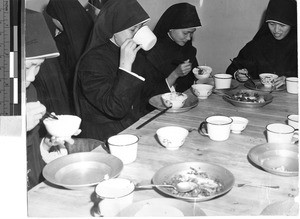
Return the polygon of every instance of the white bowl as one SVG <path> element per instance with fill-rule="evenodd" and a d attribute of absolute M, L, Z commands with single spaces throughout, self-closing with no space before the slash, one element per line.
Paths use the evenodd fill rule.
<path fill-rule="evenodd" d="M 209 77 L 212 71 L 212 68 L 208 66 L 199 66 L 195 68 L 192 71 L 197 79 L 205 79 Z"/>
<path fill-rule="evenodd" d="M 172 106 L 172 109 L 178 109 L 184 106 L 185 103 L 188 97 L 186 94 L 178 92 L 171 92 L 160 95 L 165 106 L 168 107 Z"/>
<path fill-rule="evenodd" d="M 165 127 L 159 128 L 156 133 L 161 144 L 169 150 L 176 150 L 180 148 L 178 147 L 181 147 L 185 141 L 185 140 L 189 133 L 187 129 L 181 127 L 173 126 L 167 126 Z"/>
<path fill-rule="evenodd" d="M 234 121 L 231 124 L 231 129 L 232 133 L 239 134 L 245 129 L 248 123 L 248 119 L 241 117 L 229 117 Z"/>
<path fill-rule="evenodd" d="M 270 73 L 261 73 L 263 74 L 259 74 L 260 80 L 263 85 L 268 88 L 271 88 L 273 84 L 275 79 L 278 78 L 278 75 Z"/>
<path fill-rule="evenodd" d="M 45 124 L 46 129 L 50 135 L 57 137 L 70 137 L 76 133 L 80 126 L 81 122 L 81 118 L 77 117 L 79 116 L 71 115 L 56 115 L 57 118 L 58 116 L 58 120 L 54 119 L 53 119 L 49 117 L 43 120 L 44 126 Z"/>
<path fill-rule="evenodd" d="M 210 96 L 212 92 L 213 86 L 208 84 L 194 84 L 193 86 L 192 84 L 192 89 L 194 94 L 200 99 L 207 99 L 209 95 Z"/>

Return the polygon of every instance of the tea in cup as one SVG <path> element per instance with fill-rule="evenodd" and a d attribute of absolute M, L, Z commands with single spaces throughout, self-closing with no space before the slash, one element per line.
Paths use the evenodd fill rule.
<path fill-rule="evenodd" d="M 288 125 L 292 126 L 293 128 L 298 129 L 298 118 L 299 116 L 295 114 L 292 114 L 287 116 L 287 121 Z"/>
<path fill-rule="evenodd" d="M 109 149 L 111 154 L 119 158 L 124 164 L 128 164 L 133 162 L 136 160 L 137 156 L 137 151 L 139 138 L 135 135 L 129 134 L 120 134 L 113 136 L 108 139 L 108 143 Z"/>
<path fill-rule="evenodd" d="M 298 94 L 298 78 L 296 77 L 287 77 L 286 80 L 286 84 L 287 92 L 293 94 Z"/>
<path fill-rule="evenodd" d="M 201 135 L 206 136 L 208 136 L 211 140 L 218 141 L 224 141 L 228 139 L 230 135 L 231 127 L 232 122 L 233 122 L 232 118 L 225 116 L 217 115 L 215 116 L 211 116 L 205 119 L 205 121 L 201 123 L 198 131 Z"/>
<path fill-rule="evenodd" d="M 231 85 L 232 75 L 228 74 L 215 74 L 214 77 L 214 81 L 215 89 L 227 89 L 231 87 Z"/>
<path fill-rule="evenodd" d="M 146 51 L 150 50 L 156 43 L 157 42 L 157 38 L 154 34 L 150 29 L 148 26 L 142 26 L 136 33 L 133 38 L 133 40 L 136 44 L 141 45 L 141 48 Z"/>
<path fill-rule="evenodd" d="M 268 143 L 292 143 L 293 136 L 294 137 L 298 138 L 298 133 L 292 126 L 285 124 L 278 123 L 275 123 L 267 125 L 266 130 L 267 128 L 267 139 Z"/>

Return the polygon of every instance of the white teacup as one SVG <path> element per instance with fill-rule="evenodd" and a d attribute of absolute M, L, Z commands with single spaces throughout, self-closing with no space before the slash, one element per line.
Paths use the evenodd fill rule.
<path fill-rule="evenodd" d="M 157 38 L 154 34 L 150 29 L 148 26 L 142 26 L 136 33 L 133 38 L 133 41 L 137 44 L 141 45 L 142 49 L 146 51 L 150 50 L 156 43 L 157 39 Z"/>
<path fill-rule="evenodd" d="M 287 77 L 286 80 L 286 84 L 287 92 L 293 94 L 298 94 L 298 78 L 296 77 Z"/>
<path fill-rule="evenodd" d="M 295 114 L 292 114 L 287 116 L 287 121 L 288 125 L 292 126 L 293 128 L 298 129 L 298 121 L 299 123 L 298 118 L 299 116 Z"/>
<path fill-rule="evenodd" d="M 293 136 L 294 137 L 298 138 L 298 133 L 292 126 L 285 124 L 278 123 L 275 123 L 267 125 L 266 130 L 267 128 L 267 139 L 268 143 L 292 143 Z"/>
<path fill-rule="evenodd" d="M 109 149 L 111 154 L 119 158 L 124 164 L 128 164 L 133 162 L 136 160 L 137 156 L 137 151 L 139 138 L 135 135 L 129 134 L 120 134 L 111 137 L 108 139 L 108 143 Z"/>
<path fill-rule="evenodd" d="M 231 87 L 231 85 L 232 75 L 228 74 L 216 74 L 212 77 L 214 77 L 214 84 L 216 89 L 227 89 Z"/>
<path fill-rule="evenodd" d="M 278 78 L 278 75 L 270 73 L 263 73 L 259 74 L 259 75 L 261 83 L 265 86 L 263 87 L 270 88 L 273 86 L 273 85 L 276 78 Z"/>
<path fill-rule="evenodd" d="M 119 178 L 112 178 L 114 179 L 110 179 L 100 182 L 97 186 L 95 190 L 96 194 L 101 198 L 101 200 L 98 207 L 99 207 L 101 214 L 101 215 L 111 217 L 116 216 L 119 212 L 133 203 L 133 193 L 135 186 L 133 182 L 127 179 Z"/>
<path fill-rule="evenodd" d="M 195 95 L 200 99 L 207 99 L 212 93 L 213 86 L 208 84 L 193 84 L 192 87 L 192 89 Z"/>
<path fill-rule="evenodd" d="M 209 136 L 210 139 L 216 141 L 224 141 L 228 139 L 230 135 L 231 127 L 231 125 L 233 121 L 230 117 L 217 115 L 215 116 L 211 116 L 207 118 L 206 119 L 205 121 L 200 124 L 199 130 L 198 130 L 201 135 L 205 136 Z"/>

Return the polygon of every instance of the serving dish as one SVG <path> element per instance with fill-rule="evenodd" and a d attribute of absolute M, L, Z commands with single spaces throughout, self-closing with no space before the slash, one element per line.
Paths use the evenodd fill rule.
<path fill-rule="evenodd" d="M 254 147 L 248 152 L 248 156 L 251 161 L 256 165 L 268 172 L 276 175 L 285 176 L 297 176 L 299 171 L 298 150 L 298 146 L 294 144 L 280 143 L 265 143 L 267 144 L 262 144 Z"/>
<path fill-rule="evenodd" d="M 140 201 L 132 204 L 126 208 L 121 211 L 117 216 L 130 217 L 170 217 L 191 216 L 206 216 L 206 215 L 197 203 L 189 203 L 181 200 L 169 198 L 154 198 L 151 199 Z"/>
<path fill-rule="evenodd" d="M 273 97 L 271 94 L 263 92 L 250 90 L 246 89 L 240 89 L 242 90 L 231 91 L 227 91 L 224 96 L 223 94 L 223 99 L 228 102 L 235 106 L 241 107 L 254 108 L 262 107 L 272 102 L 273 98 Z M 241 95 L 243 96 L 241 97 L 247 97 L 247 96 L 251 97 L 250 100 L 253 97 L 252 101 L 253 100 L 257 101 L 261 100 L 260 102 L 256 102 L 246 101 L 240 100 L 243 98 L 236 98 Z"/>
<path fill-rule="evenodd" d="M 233 79 L 231 79 L 231 84 L 230 88 L 224 89 L 219 89 L 213 88 L 213 93 L 218 92 L 227 91 L 236 89 L 239 85 L 239 82 L 237 80 Z M 203 82 L 205 83 L 201 82 L 201 80 L 196 81 L 197 84 L 208 84 L 214 86 L 214 79 L 212 78 L 208 78 L 207 81 Z"/>
<path fill-rule="evenodd" d="M 179 163 L 166 166 L 157 171 L 153 177 L 153 184 L 168 184 L 176 177 L 181 176 L 186 179 L 191 180 L 205 180 L 206 179 L 213 180 L 219 183 L 220 185 L 215 192 L 208 195 L 204 195 L 200 194 L 196 196 L 192 196 L 192 194 L 195 194 L 195 190 L 184 194 L 177 193 L 179 194 L 174 193 L 174 188 L 157 187 L 158 190 L 166 195 L 179 199 L 192 202 L 197 202 L 209 200 L 215 198 L 224 194 L 228 192 L 233 187 L 235 180 L 233 175 L 230 171 L 223 167 L 214 164 L 199 162 L 185 162 L 183 163 Z M 201 178 L 203 173 L 208 178 Z M 197 174 L 195 176 L 195 170 Z M 201 185 L 204 186 L 205 189 L 205 185 Z"/>
<path fill-rule="evenodd" d="M 105 179 L 113 178 L 119 175 L 123 168 L 123 164 L 121 160 L 113 155 L 97 152 L 81 152 L 67 155 L 56 159 L 46 165 L 43 170 L 43 175 L 47 181 L 56 185 L 75 190 L 78 189 L 83 189 L 87 187 L 93 186 Z"/>
<path fill-rule="evenodd" d="M 259 80 L 254 80 L 254 82 L 256 86 L 255 86 L 249 81 L 245 82 L 244 86 L 249 89 L 259 91 L 268 92 L 272 92 L 270 91 L 275 92 L 282 91 L 286 90 L 286 86 L 285 84 L 279 87 L 280 88 L 275 88 L 275 89 L 271 87 L 272 88 L 268 88 L 263 85 Z"/>
<path fill-rule="evenodd" d="M 171 108 L 165 113 L 176 113 L 185 112 L 197 106 L 199 101 L 197 97 L 191 93 L 186 93 L 188 97 L 183 106 L 183 107 L 176 109 Z M 156 108 L 161 111 L 166 109 L 166 107 L 163 102 L 161 96 L 161 94 L 154 96 L 149 99 L 149 103 Z"/>

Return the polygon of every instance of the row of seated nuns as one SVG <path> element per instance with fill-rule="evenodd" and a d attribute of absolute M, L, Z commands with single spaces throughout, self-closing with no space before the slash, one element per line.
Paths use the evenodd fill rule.
<path fill-rule="evenodd" d="M 73 97 L 73 77 L 77 61 L 83 52 L 85 48 L 97 14 L 100 10 L 102 6 L 107 0 L 88 0 L 88 4 L 84 5 L 77 0 L 50 0 L 43 13 L 49 29 L 55 41 L 60 54 L 57 58 L 46 59 L 41 66 L 39 73 L 33 83 L 37 91 L 39 101 L 44 104 L 49 112 L 54 112 L 57 114 L 74 114 Z"/>

